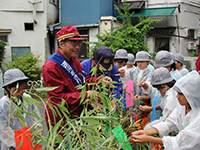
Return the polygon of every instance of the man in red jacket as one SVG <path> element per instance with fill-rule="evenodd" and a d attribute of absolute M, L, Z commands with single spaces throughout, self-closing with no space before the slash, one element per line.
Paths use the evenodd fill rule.
<path fill-rule="evenodd" d="M 46 61 L 43 67 L 43 75 L 45 87 L 54 87 L 59 86 L 57 89 L 47 92 L 49 99 L 46 106 L 48 113 L 45 110 L 45 119 L 49 128 L 48 119 L 48 115 L 49 113 L 49 118 L 53 127 L 61 118 L 58 114 L 54 114 L 48 105 L 48 103 L 57 108 L 57 104 L 61 104 L 63 98 L 66 102 L 66 107 L 70 113 L 70 117 L 79 116 L 81 111 L 80 108 L 80 100 L 79 95 L 80 97 L 81 91 L 75 87 L 78 85 L 83 83 L 84 74 L 82 71 L 82 67 L 78 59 L 76 58 L 81 47 L 82 42 L 84 39 L 80 37 L 78 30 L 75 26 L 65 26 L 59 31 L 57 33 L 58 42 L 59 46 L 55 53 Z M 85 80 L 87 82 L 98 82 L 97 78 L 86 77 Z M 86 93 L 86 97 L 94 92 L 88 90 Z M 107 76 L 103 81 L 107 80 L 108 78 Z M 55 115 L 55 120 L 53 119 Z"/>

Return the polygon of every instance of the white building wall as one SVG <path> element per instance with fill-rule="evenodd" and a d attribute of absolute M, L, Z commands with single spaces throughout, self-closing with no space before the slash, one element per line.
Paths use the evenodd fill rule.
<path fill-rule="evenodd" d="M 98 27 L 94 28 L 89 28 L 89 42 L 98 42 L 98 39 L 95 35 L 99 33 L 98 28 Z"/>
<path fill-rule="evenodd" d="M 149 0 L 148 3 L 148 7 L 151 8 L 165 7 L 178 6 L 180 3 L 180 8 L 181 12 L 179 13 L 177 8 L 173 16 L 165 17 L 154 17 L 155 19 L 159 18 L 163 18 L 163 21 L 159 23 L 153 24 L 154 27 L 176 27 L 177 29 L 177 24 L 179 27 L 180 36 L 187 37 L 187 33 L 188 29 L 194 29 L 195 31 L 195 37 L 196 39 L 199 35 L 200 21 L 199 23 L 200 9 L 200 3 L 198 3 L 198 0 L 186 0 L 182 1 L 168 0 Z M 191 52 L 195 51 L 197 50 L 188 50 L 188 43 L 192 43 L 190 42 L 196 43 L 196 40 L 192 39 L 184 38 L 173 36 L 170 37 L 170 51 L 173 53 L 181 52 L 184 56 L 190 56 Z M 155 40 L 152 39 L 156 37 L 149 37 L 146 44 L 150 46 L 150 51 L 153 52 L 155 47 L 152 45 L 155 45 Z M 176 29 L 173 35 L 178 35 L 178 30 Z M 177 18 L 178 19 L 178 25 L 177 23 Z"/>
<path fill-rule="evenodd" d="M 181 52 L 184 56 L 190 56 L 190 54 L 197 50 L 188 50 L 188 44 L 193 42 L 195 46 L 196 40 L 192 39 L 184 38 L 181 38 L 183 37 L 187 37 L 188 29 L 194 29 L 195 31 L 195 38 L 199 37 L 200 35 L 200 1 L 198 0 L 149 0 L 144 2 L 147 4 L 145 6 L 148 8 L 170 7 L 181 5 L 180 6 L 180 8 L 181 12 L 179 13 L 177 8 L 174 13 L 173 16 L 153 17 L 151 17 L 155 19 L 159 19 L 163 18 L 161 22 L 152 24 L 153 27 L 158 28 L 172 27 L 176 27 L 176 29 L 174 33 L 175 36 L 168 36 L 170 39 L 170 51 L 173 53 Z M 150 52 L 154 52 L 155 46 L 155 38 L 162 37 L 167 37 L 167 36 L 161 35 L 152 35 L 154 36 L 147 37 L 147 45 L 149 45 Z M 136 0 L 126 0 L 129 1 L 138 1 Z M 179 29 L 179 35 L 178 34 L 178 32 L 177 25 Z M 181 37 L 177 37 L 177 36 L 183 36 Z M 178 19 L 178 24 L 177 22 Z"/>
<path fill-rule="evenodd" d="M 32 4 L 27 0 L 14 1 L 12 0 L 7 0 L 3 2 L 2 2 L 0 6 L 0 15 L 3 21 L 0 22 L 0 29 L 11 29 L 12 31 L 8 35 L 8 42 L 6 47 L 5 62 L 7 63 L 12 60 L 11 59 L 11 48 L 14 47 L 30 47 L 32 53 L 40 55 L 40 60 L 42 60 L 41 66 L 42 66 L 46 59 L 45 54 L 46 51 L 50 51 L 47 43 L 48 39 L 47 34 L 47 25 L 51 23 L 56 20 L 57 11 L 55 6 L 49 3 L 49 0 L 42 0 L 38 3 L 34 5 L 36 5 L 36 14 L 34 17 L 34 9 L 33 4 Z M 25 23 L 33 23 L 34 21 L 38 23 L 34 23 L 34 30 L 32 31 L 25 31 L 24 24 Z M 50 15 L 46 14 L 50 12 L 52 12 Z M 35 0 L 36 3 L 40 0 Z M 55 15 L 51 14 L 55 13 Z M 33 3 L 34 0 L 32 0 Z M 2 34 L 1 31 L 0 34 Z"/>

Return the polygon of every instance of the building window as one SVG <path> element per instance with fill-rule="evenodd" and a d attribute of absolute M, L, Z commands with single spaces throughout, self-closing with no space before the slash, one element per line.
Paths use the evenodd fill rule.
<path fill-rule="evenodd" d="M 157 52 L 161 50 L 164 50 L 169 51 L 169 38 L 155 38 L 155 52 Z"/>
<path fill-rule="evenodd" d="M 88 58 L 89 48 L 88 50 L 89 45 L 84 43 L 83 43 L 79 52 L 78 58 L 80 61 L 84 61 L 83 60 Z M 84 41 L 89 41 L 89 30 L 87 29 L 81 29 L 83 30 L 79 30 L 79 33 L 81 37 L 85 39 Z"/>
<path fill-rule="evenodd" d="M 33 31 L 34 27 L 33 29 L 33 23 L 24 23 L 25 31 L 29 31 L 27 30 L 32 31 Z"/>
<path fill-rule="evenodd" d="M 7 35 L 0 35 L 0 40 L 5 41 L 3 42 L 8 42 L 8 40 Z"/>
<path fill-rule="evenodd" d="M 193 38 L 194 40 L 195 36 L 195 30 L 193 29 L 189 29 L 188 32 L 188 36 L 189 38 Z"/>
<path fill-rule="evenodd" d="M 12 60 L 13 62 L 14 58 L 16 58 L 23 55 L 24 56 L 28 56 L 28 54 L 30 51 L 30 47 L 13 47 L 11 48 L 12 52 Z"/>

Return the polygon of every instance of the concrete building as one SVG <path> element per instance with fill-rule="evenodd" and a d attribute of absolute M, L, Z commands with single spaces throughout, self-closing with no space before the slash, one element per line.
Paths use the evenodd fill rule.
<path fill-rule="evenodd" d="M 8 0 L 2 2 L 0 8 L 0 16 L 2 20 L 0 23 L 0 38 L 7 42 L 6 51 L 6 58 L 5 62 L 11 61 L 11 55 L 14 54 L 18 55 L 27 51 L 31 51 L 36 54 L 39 54 L 42 61 L 41 66 L 49 56 L 54 53 L 57 48 L 57 41 L 56 32 L 66 25 L 73 25 L 77 27 L 81 36 L 87 41 L 94 41 L 99 42 L 95 35 L 100 34 L 109 29 L 118 25 L 116 22 L 116 14 L 114 8 L 114 4 L 120 5 L 124 0 L 54 0 L 26 0 L 16 1 Z M 130 3 L 131 11 L 136 12 L 132 17 L 132 21 L 133 25 L 139 22 L 138 16 L 146 16 L 163 20 L 159 23 L 152 24 L 152 28 L 146 38 L 146 43 L 149 47 L 151 53 L 161 50 L 167 50 L 173 53 L 181 52 L 188 61 L 195 61 L 195 59 L 190 57 L 191 52 L 198 52 L 200 41 L 196 38 L 200 36 L 199 26 L 200 12 L 200 0 L 154 0 L 142 1 L 126 0 Z M 91 45 L 83 44 L 78 57 L 80 61 L 87 58 L 89 52 L 88 47 Z"/>
<path fill-rule="evenodd" d="M 157 52 L 160 50 L 167 50 L 173 53 L 182 53 L 185 57 L 185 62 L 189 69 L 194 69 L 194 63 L 197 59 L 193 57 L 190 57 L 192 52 L 199 52 L 199 45 L 200 45 L 198 37 L 200 37 L 200 0 L 157 0 L 139 1 L 127 0 L 127 2 L 131 4 L 130 6 L 132 10 L 136 12 L 133 16 L 132 20 L 133 24 L 138 22 L 138 16 L 146 16 L 151 17 L 155 19 L 162 19 L 162 21 L 158 23 L 152 24 L 152 28 L 148 35 L 147 34 L 146 43 L 150 47 L 150 52 Z M 140 3 L 140 5 L 133 7 L 135 3 Z"/>
<path fill-rule="evenodd" d="M 7 44 L 6 48 L 5 61 L 7 63 L 13 59 L 11 57 L 13 54 L 17 56 L 26 52 L 30 51 L 35 54 L 40 55 L 40 60 L 44 61 L 40 64 L 42 65 L 46 59 L 46 55 L 49 55 L 50 51 L 49 36 L 47 31 L 47 27 L 51 24 L 55 24 L 58 20 L 58 8 L 59 0 L 21 0 L 19 1 L 8 0 L 4 1 L 1 1 L 0 10 L 0 16 L 1 20 L 0 25 L 0 39 L 5 41 Z"/>
<path fill-rule="evenodd" d="M 116 23 L 116 19 L 114 16 L 114 1 L 112 0 L 80 0 L 74 0 L 76 1 L 68 0 L 60 0 L 59 13 L 59 23 L 54 24 L 49 26 L 48 28 L 50 33 L 51 33 L 51 41 L 55 40 L 53 41 L 55 42 L 50 42 L 55 44 L 51 46 L 54 52 L 57 48 L 57 43 L 56 32 L 62 28 L 64 26 L 68 25 L 72 25 L 76 26 L 79 31 L 81 37 L 85 39 L 85 41 L 94 42 L 98 42 L 98 38 L 94 35 L 99 34 L 100 34 L 107 30 L 111 29 L 111 28 L 119 25 Z M 88 58 L 88 55 L 89 51 L 88 47 L 91 46 L 84 43 L 81 48 L 78 58 L 81 61 Z"/>

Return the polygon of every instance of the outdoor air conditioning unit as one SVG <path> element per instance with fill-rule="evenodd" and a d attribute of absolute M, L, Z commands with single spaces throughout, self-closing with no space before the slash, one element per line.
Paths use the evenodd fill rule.
<path fill-rule="evenodd" d="M 197 49 L 197 46 L 195 42 L 189 42 L 187 46 L 188 51 L 189 50 L 193 50 Z"/>
<path fill-rule="evenodd" d="M 196 45 L 199 46 L 200 44 L 200 39 L 197 39 L 196 41 Z"/>
<path fill-rule="evenodd" d="M 195 63 L 198 57 L 184 57 L 184 59 L 183 66 L 187 68 L 189 71 L 196 70 L 196 66 Z"/>
<path fill-rule="evenodd" d="M 188 29 L 184 29 L 184 33 L 185 37 L 188 37 L 190 33 L 190 30 L 187 28 Z"/>

